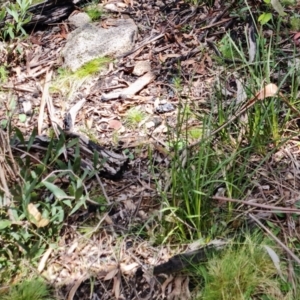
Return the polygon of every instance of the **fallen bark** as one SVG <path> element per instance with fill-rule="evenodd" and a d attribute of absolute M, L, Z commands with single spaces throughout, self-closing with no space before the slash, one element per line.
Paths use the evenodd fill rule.
<path fill-rule="evenodd" d="M 24 25 L 24 29 L 29 29 L 37 26 L 44 25 L 48 25 L 59 22 L 64 19 L 68 17 L 74 10 L 77 4 L 81 4 L 82 0 L 46 0 L 40 3 L 32 5 L 28 10 L 28 15 L 30 14 L 32 15 L 31 19 L 28 23 Z M 7 15 L 6 19 L 0 22 L 0 28 L 4 27 L 5 23 L 13 19 L 10 15 Z"/>
<path fill-rule="evenodd" d="M 195 266 L 206 261 L 207 261 L 207 254 L 211 255 L 216 252 L 224 248 L 230 242 L 226 241 L 216 240 L 207 245 L 202 248 L 192 251 L 175 255 L 171 258 L 165 263 L 155 266 L 153 271 L 153 275 L 164 274 L 168 275 L 174 273 L 182 271 L 190 267 Z"/>

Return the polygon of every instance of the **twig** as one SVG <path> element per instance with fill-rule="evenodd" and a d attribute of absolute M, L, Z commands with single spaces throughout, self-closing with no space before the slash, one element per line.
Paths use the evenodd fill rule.
<path fill-rule="evenodd" d="M 148 44 L 150 44 L 150 43 L 155 41 L 163 37 L 164 37 L 165 34 L 163 33 L 161 34 L 160 34 L 149 40 L 144 41 L 143 43 L 134 49 L 123 54 L 117 57 L 118 58 L 122 58 L 127 56 L 133 53 L 142 48 Z"/>
<path fill-rule="evenodd" d="M 247 205 L 257 207 L 275 211 L 288 214 L 290 213 L 293 214 L 300 214 L 300 210 L 298 209 L 288 208 L 284 207 L 280 207 L 256 203 L 254 202 L 246 201 L 235 199 L 225 197 L 217 196 L 213 196 L 212 198 L 213 200 L 224 201 L 233 202 Z M 253 200 L 255 200 L 254 198 Z"/>
<path fill-rule="evenodd" d="M 50 82 L 52 75 L 52 70 L 50 70 L 50 72 L 48 68 L 45 78 L 45 82 L 42 96 L 40 106 L 40 110 L 38 120 L 38 134 L 41 135 L 42 133 L 42 129 L 44 113 L 47 99 L 49 92 L 48 94 Z"/>
<path fill-rule="evenodd" d="M 275 236 L 269 229 L 265 226 L 255 217 L 251 214 L 249 214 L 249 217 L 253 220 L 263 229 L 281 246 L 300 266 L 300 260 L 290 249 Z"/>

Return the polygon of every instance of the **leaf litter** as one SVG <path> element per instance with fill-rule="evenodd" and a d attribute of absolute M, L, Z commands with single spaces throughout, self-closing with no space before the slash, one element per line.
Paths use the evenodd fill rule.
<path fill-rule="evenodd" d="M 10 77 L 1 87 L 8 91 L 6 108 L 12 115 L 12 124 L 22 129 L 25 136 L 30 134 L 33 128 L 37 126 L 39 134 L 48 134 L 51 128 L 59 135 L 58 126 L 63 128 L 65 116 L 79 102 L 83 104 L 72 123 L 75 131 L 87 135 L 102 146 L 120 153 L 129 150 L 134 155 L 120 181 L 100 178 L 108 200 L 109 212 L 101 216 L 94 212 L 85 214 L 84 222 L 79 214 L 69 216 L 61 236 L 58 249 L 48 249 L 40 261 L 39 270 L 53 285 L 61 287 L 60 296 L 69 299 L 90 299 L 91 294 L 96 299 L 177 299 L 191 299 L 191 294 L 188 275 L 152 276 L 153 267 L 167 261 L 175 254 L 183 252 L 187 249 L 186 244 L 171 249 L 167 244 L 155 248 L 151 242 L 142 238 L 140 232 L 132 233 L 128 229 L 137 227 L 147 231 L 150 236 L 158 221 L 154 213 L 161 208 L 154 181 L 160 179 L 158 174 L 149 174 L 148 149 L 154 150 L 153 161 L 163 168 L 169 165 L 172 153 L 167 143 L 167 128 L 175 128 L 182 98 L 195 110 L 206 110 L 218 71 L 213 62 L 214 50 L 202 42 L 206 39 L 212 41 L 225 34 L 233 20 L 229 15 L 230 6 L 225 8 L 216 2 L 216 9 L 212 10 L 204 5 L 194 6 L 183 1 L 154 2 L 143 0 L 137 3 L 132 1 L 117 1 L 110 10 L 126 10 L 140 27 L 139 37 L 135 49 L 120 57 L 107 68 L 91 79 L 75 87 L 70 95 L 59 89 L 53 90 L 51 85 L 58 76 L 58 70 L 61 66 L 60 52 L 71 29 L 66 23 L 51 26 L 46 30 L 32 33 L 27 40 L 13 44 L 9 50 L 0 52 L 10 64 Z M 274 154 L 271 162 L 261 169 L 261 181 L 267 182 L 263 187 L 260 183 L 248 198 L 258 199 L 259 203 L 273 203 L 279 200 L 288 207 L 294 207 L 298 196 L 298 141 L 291 141 Z M 272 83 L 264 86 L 249 102 L 241 103 L 245 109 L 256 102 L 278 95 L 278 87 Z M 146 121 L 140 121 L 134 126 L 127 126 L 124 117 L 128 110 L 138 106 L 147 116 Z M 27 208 L 41 227 L 47 220 L 41 218 L 41 214 L 34 204 Z M 195 118 L 188 121 L 186 126 L 201 126 L 200 122 Z M 284 168 L 275 172 L 276 159 Z M 89 188 L 97 187 L 100 182 L 91 182 Z M 24 109 L 24 101 L 30 102 L 30 109 Z M 5 120 L 6 115 L 0 111 L 0 121 Z M 96 288 L 91 292 L 91 280 L 95 282 Z M 18 117 L 23 111 L 26 116 L 25 120 Z M 293 227 L 289 226 L 295 236 L 299 235 Z M 192 149 L 198 142 L 190 140 Z M 298 113 L 297 109 L 292 107 L 294 112 Z M 253 157 L 253 164 L 257 163 Z"/>

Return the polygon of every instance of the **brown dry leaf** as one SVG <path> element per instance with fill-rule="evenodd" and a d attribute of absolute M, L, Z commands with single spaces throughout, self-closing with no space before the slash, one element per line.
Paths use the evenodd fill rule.
<path fill-rule="evenodd" d="M 38 266 L 38 272 L 41 273 L 44 269 L 47 261 L 49 257 L 53 250 L 54 249 L 50 247 L 44 254 Z"/>
<path fill-rule="evenodd" d="M 117 265 L 115 265 L 115 268 L 108 272 L 106 276 L 105 276 L 103 280 L 106 281 L 106 280 L 110 280 L 115 277 L 115 276 L 118 272 L 119 270 Z"/>
<path fill-rule="evenodd" d="M 194 65 L 195 63 L 195 59 L 189 59 L 181 62 L 181 66 L 183 66 Z"/>
<path fill-rule="evenodd" d="M 108 121 L 108 126 L 109 128 L 117 130 L 121 128 L 122 127 L 122 123 L 120 121 L 116 120 L 112 120 Z"/>
<path fill-rule="evenodd" d="M 171 275 L 164 281 L 164 282 L 161 286 L 162 293 L 163 299 L 166 295 L 166 290 L 168 285 L 172 282 L 174 277 Z"/>
<path fill-rule="evenodd" d="M 120 275 L 119 273 L 117 277 L 114 277 L 114 280 L 112 292 L 113 293 L 115 294 L 115 298 L 118 299 L 119 299 L 120 295 L 120 286 L 121 284 Z"/>
<path fill-rule="evenodd" d="M 278 87 L 275 84 L 271 83 L 269 84 L 267 84 L 263 89 L 258 92 L 256 96 L 257 100 L 264 100 L 265 98 L 272 97 L 276 95 L 278 91 Z"/>
<path fill-rule="evenodd" d="M 34 204 L 30 203 L 29 203 L 27 207 L 28 211 L 32 218 L 32 220 L 31 220 L 36 226 L 40 228 L 40 227 L 44 227 L 48 225 L 49 223 L 49 219 L 42 218 L 42 216 L 41 214 Z"/>
<path fill-rule="evenodd" d="M 60 24 L 59 28 L 60 26 L 60 34 L 62 38 L 67 39 L 68 34 L 67 29 L 65 24 Z"/>
<path fill-rule="evenodd" d="M 121 262 L 120 267 L 122 274 L 125 274 L 134 275 L 134 274 L 136 270 L 139 266 L 139 264 L 135 262 L 128 265 L 123 263 L 122 264 Z"/>

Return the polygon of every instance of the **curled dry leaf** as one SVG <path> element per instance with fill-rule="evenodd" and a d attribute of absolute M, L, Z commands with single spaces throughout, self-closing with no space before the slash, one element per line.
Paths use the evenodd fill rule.
<path fill-rule="evenodd" d="M 128 265 L 123 263 L 120 264 L 120 267 L 122 274 L 126 274 L 133 275 L 139 266 L 139 264 L 135 262 L 132 263 Z"/>
<path fill-rule="evenodd" d="M 276 95 L 278 91 L 278 87 L 275 84 L 271 83 L 269 84 L 267 84 L 264 88 L 260 90 L 256 96 L 257 100 L 264 100 L 265 98 L 272 97 Z"/>
<path fill-rule="evenodd" d="M 40 227 L 44 227 L 48 225 L 49 223 L 49 219 L 42 218 L 42 216 L 41 214 L 34 204 L 30 203 L 29 203 L 27 207 L 29 215 L 31 216 L 31 222 L 35 224 L 36 226 L 40 228 Z"/>

